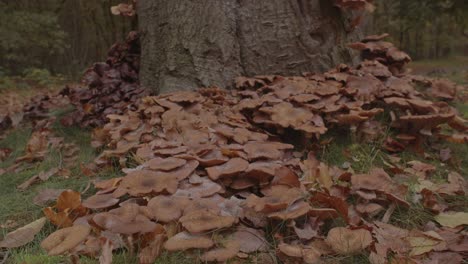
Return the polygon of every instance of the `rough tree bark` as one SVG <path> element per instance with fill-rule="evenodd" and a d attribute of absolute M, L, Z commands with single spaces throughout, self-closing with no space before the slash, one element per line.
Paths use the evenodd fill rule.
<path fill-rule="evenodd" d="M 235 77 L 271 74 L 296 75 L 305 72 L 322 71 L 341 63 L 352 63 L 356 58 L 355 54 L 344 45 L 361 37 L 359 30 L 347 32 L 349 24 L 337 8 L 333 6 L 332 0 L 138 0 L 139 23 L 142 34 L 142 57 L 140 75 L 142 85 L 159 93 L 175 90 L 186 90 L 204 86 L 229 87 Z"/>

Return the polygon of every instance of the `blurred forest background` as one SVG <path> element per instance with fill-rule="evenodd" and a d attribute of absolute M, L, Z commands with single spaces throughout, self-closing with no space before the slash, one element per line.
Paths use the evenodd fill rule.
<path fill-rule="evenodd" d="M 123 39 L 130 30 L 138 28 L 136 18 L 115 16 L 110 13 L 110 7 L 123 1 L 120 0 L 0 0 L 0 37 L 0 88 L 17 82 L 18 78 L 30 79 L 46 86 L 52 77 L 70 80 L 78 80 L 84 70 L 94 62 L 104 60 L 107 50 L 115 41 Z M 376 9 L 372 16 L 369 34 L 386 32 L 391 34 L 391 41 L 411 55 L 414 60 L 436 60 L 455 58 L 465 58 L 462 62 L 467 62 L 468 52 L 468 0 L 375 0 Z"/>

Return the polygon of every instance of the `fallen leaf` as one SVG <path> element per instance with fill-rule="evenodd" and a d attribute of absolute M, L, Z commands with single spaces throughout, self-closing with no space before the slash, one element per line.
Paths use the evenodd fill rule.
<path fill-rule="evenodd" d="M 440 224 L 443 226 L 454 228 L 458 226 L 464 225 L 468 225 L 468 213 L 466 212 L 447 212 L 445 213 L 440 213 L 439 215 L 435 216 L 435 220 Z"/>
<path fill-rule="evenodd" d="M 330 230 L 325 241 L 327 242 L 336 253 L 344 255 L 357 253 L 363 250 L 369 246 L 373 242 L 371 234 L 368 230 L 364 229 L 357 229 L 353 230 L 341 227 L 336 227 Z"/>
<path fill-rule="evenodd" d="M 46 222 L 46 218 L 43 217 L 33 222 L 14 231 L 9 233 L 5 236 L 4 240 L 0 242 L 0 248 L 16 248 L 25 245 L 30 242 L 34 239 L 35 235 L 41 231 Z"/>
<path fill-rule="evenodd" d="M 411 247 L 412 247 L 410 254 L 410 256 L 416 256 L 424 254 L 433 250 L 438 246 L 439 246 L 443 243 L 445 243 L 443 238 L 439 235 L 433 231 L 428 231 L 430 232 L 426 232 L 418 234 L 418 236 L 411 236 L 407 238 L 408 242 L 409 242 Z"/>
<path fill-rule="evenodd" d="M 39 206 L 44 206 L 50 201 L 55 201 L 62 192 L 66 190 L 63 189 L 44 189 L 40 191 L 39 192 L 33 199 L 33 203 Z"/>

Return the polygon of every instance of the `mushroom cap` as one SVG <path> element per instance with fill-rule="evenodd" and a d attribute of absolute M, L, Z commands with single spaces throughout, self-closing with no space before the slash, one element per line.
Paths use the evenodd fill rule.
<path fill-rule="evenodd" d="M 125 221 L 121 218 L 116 215 L 109 213 L 97 213 L 93 218 L 93 222 L 97 224 L 100 227 L 113 233 L 125 234 L 129 235 L 139 233 L 147 233 L 152 231 L 156 227 L 155 223 L 150 221 L 146 216 L 140 214 L 136 216 L 132 221 Z"/>
<path fill-rule="evenodd" d="M 49 256 L 59 255 L 64 253 L 76 247 L 87 238 L 90 233 L 91 229 L 89 226 L 79 225 L 74 226 L 58 230 L 50 235 L 44 240 L 41 243 L 41 247 L 47 251 Z"/>
<path fill-rule="evenodd" d="M 263 197 L 259 197 L 253 194 L 252 194 L 246 199 L 246 203 L 247 207 L 253 208 L 256 212 L 269 213 L 276 212 L 285 209 L 290 205 L 296 201 L 300 200 L 303 196 L 302 191 L 298 188 L 282 188 L 286 186 L 279 185 L 275 185 L 277 186 L 272 186 L 268 193 Z"/>
<path fill-rule="evenodd" d="M 199 183 L 193 184 L 184 181 L 179 185 L 179 189 L 177 191 L 174 195 L 177 196 L 182 196 L 187 197 L 192 199 L 196 199 L 204 197 L 208 197 L 213 195 L 217 193 L 223 193 L 224 189 L 221 185 L 211 180 L 207 177 L 201 177 Z"/>
<path fill-rule="evenodd" d="M 149 201 L 147 206 L 150 211 L 153 218 L 159 222 L 163 222 L 166 223 L 177 220 L 181 217 L 184 209 L 187 205 L 189 203 L 189 199 L 185 197 L 173 196 L 165 196 L 161 195 L 153 198 Z"/>
<path fill-rule="evenodd" d="M 175 251 L 191 249 L 195 248 L 202 249 L 206 249 L 212 247 L 214 243 L 208 236 L 200 235 L 195 235 L 184 231 L 179 233 L 168 239 L 164 245 L 164 248 L 169 251 Z"/>
<path fill-rule="evenodd" d="M 136 170 L 129 173 L 123 179 L 118 189 L 114 192 L 113 197 L 120 197 L 127 193 L 133 196 L 138 196 L 151 193 L 161 193 L 165 192 L 171 194 L 176 192 L 178 187 L 179 181 L 188 177 L 189 177 L 198 166 L 198 161 L 192 160 L 177 169 L 167 172 L 163 172 L 148 170 Z"/>
<path fill-rule="evenodd" d="M 143 165 L 153 170 L 168 171 L 178 168 L 186 164 L 187 162 L 186 160 L 177 158 L 170 157 L 168 158 L 161 158 L 157 157 L 150 160 L 144 163 Z"/>
<path fill-rule="evenodd" d="M 388 69 L 386 66 L 375 60 L 369 61 L 371 60 L 365 60 L 365 61 L 361 63 L 358 67 L 359 70 L 366 73 L 370 74 L 376 77 L 382 77 L 387 78 L 392 76 L 392 74 Z"/>
<path fill-rule="evenodd" d="M 247 154 L 248 159 L 252 161 L 258 159 L 270 159 L 275 160 L 279 159 L 285 154 L 280 150 L 288 149 L 292 149 L 293 147 L 292 145 L 273 142 L 249 142 L 244 146 L 244 150 Z"/>
<path fill-rule="evenodd" d="M 223 164 L 218 166 L 210 167 L 206 168 L 207 173 L 209 177 L 213 180 L 217 180 L 224 177 L 230 177 L 238 174 L 248 169 L 249 163 L 243 159 L 239 158 L 235 158 L 231 159 L 227 162 Z"/>
<path fill-rule="evenodd" d="M 250 163 L 244 175 L 244 177 L 251 178 L 256 180 L 259 182 L 269 182 L 275 175 L 276 170 L 282 166 L 278 163 L 273 161 L 255 161 L 257 162 Z"/>
<path fill-rule="evenodd" d="M 215 229 L 219 229 L 229 227 L 233 225 L 237 218 L 230 216 L 222 216 L 211 211 L 213 210 L 203 209 L 201 210 L 193 211 L 189 213 L 185 214 L 179 220 L 183 227 L 187 229 L 190 233 L 199 233 Z"/>
<path fill-rule="evenodd" d="M 117 178 L 113 178 L 106 180 L 104 180 L 97 182 L 94 183 L 95 187 L 99 189 L 107 189 L 115 187 L 120 183 L 123 178 L 124 177 L 115 177 Z"/>
<path fill-rule="evenodd" d="M 93 216 L 92 220 L 94 224 L 95 224 L 102 229 L 110 231 L 114 233 L 128 234 L 143 233 L 151 232 L 156 227 L 155 223 L 150 221 L 149 218 L 142 214 L 142 208 L 146 208 L 138 205 L 129 203 L 121 206 L 121 207 L 105 212 L 99 213 Z"/>
<path fill-rule="evenodd" d="M 270 118 L 273 123 L 281 127 L 286 128 L 290 127 L 296 129 L 305 124 L 309 122 L 315 116 L 312 112 L 304 108 L 296 107 L 291 104 L 287 102 L 282 102 L 271 107 L 264 107 L 260 108 L 260 111 L 270 115 Z"/>
<path fill-rule="evenodd" d="M 86 199 L 82 204 L 84 207 L 92 209 L 103 209 L 111 207 L 115 205 L 119 202 L 119 199 L 113 198 L 112 194 L 96 194 Z"/>

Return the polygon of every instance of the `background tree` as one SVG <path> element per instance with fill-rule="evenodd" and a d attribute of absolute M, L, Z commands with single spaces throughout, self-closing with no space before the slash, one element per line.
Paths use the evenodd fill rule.
<path fill-rule="evenodd" d="M 389 32 L 393 38 L 391 41 L 395 42 L 400 48 L 410 53 L 413 59 L 431 59 L 445 57 L 457 53 L 468 52 L 468 34 L 463 34 L 467 31 L 468 23 L 468 1 L 462 0 L 413 0 L 409 1 L 405 0 L 393 1 L 378 0 L 376 10 L 373 21 L 373 31 L 378 32 Z"/>
<path fill-rule="evenodd" d="M 90 65 L 105 58 L 107 51 L 112 44 L 118 40 L 123 40 L 131 29 L 136 27 L 136 21 L 128 18 L 113 16 L 110 12 L 110 7 L 120 2 L 119 0 L 95 0 L 91 1 L 71 0 L 17 0 L 13 1 L 3 0 L 0 4 L 0 8 L 3 12 L 0 19 L 0 67 L 5 74 L 17 75 L 29 68 L 38 68 L 45 69 L 51 72 L 65 74 L 69 76 L 81 77 L 83 71 Z"/>
<path fill-rule="evenodd" d="M 268 74 L 297 75 L 306 72 L 324 70 L 343 62 L 350 63 L 355 59 L 354 53 L 346 47 L 346 43 L 357 40 L 362 36 L 360 29 L 351 31 L 349 21 L 334 4 L 341 1 L 317 0 L 258 0 L 254 1 L 232 0 L 199 0 L 195 1 L 177 0 L 139 0 L 137 13 L 139 17 L 139 27 L 142 34 L 142 55 L 140 77 L 142 85 L 158 92 L 164 92 L 176 89 L 191 89 L 202 86 L 229 86 L 235 77 Z"/>

